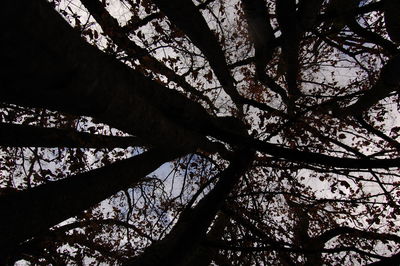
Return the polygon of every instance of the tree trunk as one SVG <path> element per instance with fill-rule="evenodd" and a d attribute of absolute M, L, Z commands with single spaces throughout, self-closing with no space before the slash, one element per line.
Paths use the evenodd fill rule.
<path fill-rule="evenodd" d="M 77 115 L 84 115 L 93 117 L 97 120 L 161 146 L 168 146 L 170 142 L 182 147 L 195 146 L 205 141 L 204 137 L 182 127 L 178 123 L 186 125 L 195 123 L 200 125 L 209 123 L 210 118 L 207 113 L 200 105 L 189 100 L 175 91 L 170 90 L 138 73 L 122 63 L 86 43 L 60 16 L 46 1 L 32 1 L 22 2 L 9 0 L 4 3 L 0 11 L 0 17 L 4 26 L 13 21 L 12 27 L 6 27 L 0 34 L 5 47 L 1 50 L 2 66 L 0 101 L 31 107 L 41 107 Z"/>
<path fill-rule="evenodd" d="M 219 180 L 215 187 L 192 209 L 186 209 L 181 215 L 178 221 L 169 234 L 162 240 L 152 245 L 145 250 L 143 254 L 126 263 L 125 265 L 139 266 L 168 266 L 189 265 L 189 262 L 196 256 L 196 252 L 200 246 L 206 234 L 207 230 L 214 219 L 218 211 L 233 188 L 236 185 L 240 178 L 248 168 L 253 158 L 253 152 L 245 151 L 235 152 L 235 157 L 227 169 L 223 171 L 219 174 Z"/>
<path fill-rule="evenodd" d="M 26 191 L 13 193 L 0 197 L 0 211 L 2 215 L 2 219 L 0 219 L 0 233 L 1 237 L 0 242 L 0 257 L 3 257 L 22 241 L 35 236 L 52 226 L 66 219 L 71 217 L 116 193 L 122 189 L 133 186 L 148 174 L 155 170 L 164 163 L 183 155 L 184 153 L 180 152 L 156 150 L 152 150 L 129 159 L 117 162 L 107 166 L 33 188 Z"/>

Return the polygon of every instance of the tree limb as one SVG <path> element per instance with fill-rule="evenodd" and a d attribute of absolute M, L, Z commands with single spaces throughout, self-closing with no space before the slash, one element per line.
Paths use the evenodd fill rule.
<path fill-rule="evenodd" d="M 40 234 L 45 231 L 50 227 L 66 219 L 73 216 L 125 188 L 131 186 L 138 182 L 148 174 L 156 169 L 162 164 L 185 154 L 184 152 L 180 152 L 156 150 L 152 150 L 125 160 L 117 162 L 107 166 L 69 177 L 59 181 L 52 182 L 24 191 L 12 193 L 0 197 L 0 208 L 2 215 L 0 222 L 0 245 L 1 249 L 0 258 L 2 258 L 22 241 Z"/>
<path fill-rule="evenodd" d="M 43 147 L 54 148 L 58 147 L 73 148 L 124 148 L 132 146 L 147 146 L 148 144 L 135 137 L 108 136 L 104 135 L 92 134 L 84 132 L 80 132 L 70 129 L 44 128 L 33 126 L 5 123 L 0 123 L 0 146 L 19 147 Z"/>
<path fill-rule="evenodd" d="M 354 116 L 360 116 L 364 112 L 374 105 L 379 101 L 389 96 L 390 93 L 394 91 L 399 89 L 400 83 L 400 55 L 397 55 L 388 61 L 386 65 L 383 67 L 379 77 L 375 84 L 368 90 L 364 94 L 360 96 L 358 100 L 353 104 L 340 110 L 337 110 L 337 114 L 342 117 L 351 115 Z"/>
<path fill-rule="evenodd" d="M 237 98 L 240 96 L 234 85 L 234 80 L 231 75 L 225 59 L 224 54 L 217 39 L 214 34 L 209 28 L 204 18 L 193 3 L 192 1 L 182 0 L 173 0 L 169 1 L 155 0 L 154 1 L 161 11 L 166 14 L 169 19 L 188 36 L 191 40 L 202 52 L 208 60 L 212 69 L 226 92 L 236 104 L 237 102 Z"/>

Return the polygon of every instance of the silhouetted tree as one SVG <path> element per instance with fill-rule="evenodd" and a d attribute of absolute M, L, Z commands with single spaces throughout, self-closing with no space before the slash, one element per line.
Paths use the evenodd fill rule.
<path fill-rule="evenodd" d="M 163 265 L 300 265 L 345 264 L 395 265 L 400 262 L 399 209 L 400 192 L 399 115 L 400 56 L 398 46 L 400 38 L 400 16 L 398 0 L 242 0 L 234 1 L 146 0 L 16 1 L 6 0 L 0 10 L 2 30 L 0 109 L 0 212 L 0 263 L 8 265 L 20 260 L 40 265 L 84 264 Z"/>

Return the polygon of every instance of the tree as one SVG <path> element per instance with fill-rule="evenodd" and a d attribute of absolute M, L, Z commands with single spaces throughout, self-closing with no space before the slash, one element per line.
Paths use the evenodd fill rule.
<path fill-rule="evenodd" d="M 6 0 L 1 10 L 2 29 L 1 128 L 0 259 L 2 264 L 12 264 L 20 259 L 36 264 L 94 264 L 101 262 L 129 265 L 246 265 L 395 264 L 399 262 L 399 183 L 399 110 L 400 60 L 398 47 L 400 18 L 395 0 L 368 1 L 316 0 L 165 1 L 132 0 L 114 1 L 83 0 L 66 3 L 62 1 L 16 1 Z"/>

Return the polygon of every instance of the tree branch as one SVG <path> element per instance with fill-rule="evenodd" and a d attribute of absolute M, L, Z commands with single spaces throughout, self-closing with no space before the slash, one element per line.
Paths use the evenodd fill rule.
<path fill-rule="evenodd" d="M 75 148 L 124 148 L 132 146 L 147 146 L 148 144 L 135 137 L 108 136 L 104 135 L 97 135 L 84 132 L 80 132 L 70 129 L 44 128 L 33 126 L 5 123 L 0 123 L 0 146 L 21 147 L 43 147 L 54 148 L 58 147 Z"/>
<path fill-rule="evenodd" d="M 337 227 L 326 231 L 320 235 L 314 238 L 316 241 L 324 243 L 328 242 L 331 239 L 335 237 L 340 235 L 347 234 L 351 236 L 356 237 L 368 239 L 381 240 L 386 241 L 384 240 L 396 241 L 394 242 L 400 243 L 400 237 L 396 235 L 383 233 L 370 232 L 357 229 L 348 227 Z"/>
<path fill-rule="evenodd" d="M 218 211 L 231 191 L 248 168 L 253 158 L 254 153 L 247 150 L 237 150 L 230 165 L 223 171 L 218 174 L 219 180 L 213 189 L 203 198 L 199 202 L 195 207 L 185 209 L 180 216 L 178 221 L 169 234 L 162 240 L 153 244 L 149 247 L 139 256 L 127 261 L 125 265 L 155 266 L 160 265 L 172 266 L 185 265 L 195 256 L 194 252 L 198 249 L 211 223 L 214 219 Z"/>
<path fill-rule="evenodd" d="M 0 257 L 4 256 L 23 240 L 36 236 L 44 232 L 50 227 L 68 218 L 73 216 L 106 198 L 129 186 L 133 186 L 148 174 L 156 169 L 162 164 L 185 154 L 184 152 L 180 152 L 156 150 L 152 150 L 128 159 L 114 163 L 104 167 L 69 177 L 59 181 L 52 182 L 24 191 L 8 194 L 0 197 L 0 208 L 2 215 L 0 222 L 0 231 L 1 237 L 0 242 L 1 252 Z"/>
<path fill-rule="evenodd" d="M 269 18 L 269 12 L 267 7 L 264 1 L 260 0 L 243 0 L 241 1 L 248 26 L 248 31 L 250 38 L 254 45 L 255 51 L 255 57 L 256 73 L 259 80 L 264 80 L 265 72 L 265 68 L 268 63 L 272 58 L 273 53 L 275 48 L 274 41 L 275 37 L 273 31 Z"/>
<path fill-rule="evenodd" d="M 161 11 L 166 14 L 168 18 L 190 38 L 193 43 L 200 49 L 207 59 L 210 65 L 225 91 L 231 98 L 237 104 L 237 98 L 240 96 L 234 85 L 234 80 L 231 75 L 225 59 L 224 54 L 217 39 L 214 34 L 209 28 L 204 18 L 193 3 L 192 1 L 180 0 L 162 1 L 164 0 L 154 0 L 154 1 Z"/>
<path fill-rule="evenodd" d="M 209 123 L 208 113 L 198 104 L 189 100 L 175 91 L 168 89 L 136 72 L 115 59 L 106 55 L 83 41 L 77 33 L 52 9 L 48 3 L 40 1 L 29 2 L 25 4 L 9 1 L 1 10 L 1 18 L 9 21 L 19 18 L 12 28 L 7 28 L 0 33 L 7 47 L 2 50 L 3 79 L 0 94 L 1 101 L 31 107 L 40 107 L 78 115 L 85 115 L 93 117 L 97 120 L 141 138 L 145 141 L 157 145 L 168 146 L 172 143 L 184 146 L 196 146 L 200 143 L 207 142 L 205 138 L 180 126 L 176 122 L 192 125 L 194 120 L 199 126 L 204 122 Z"/>
<path fill-rule="evenodd" d="M 399 89 L 400 83 L 400 55 L 397 55 L 388 61 L 386 65 L 383 67 L 379 77 L 375 84 L 368 90 L 364 94 L 360 96 L 358 100 L 353 104 L 340 110 L 337 110 L 337 114 L 342 117 L 350 115 L 355 116 L 360 116 L 364 112 L 374 105 L 379 101 L 387 97 L 392 92 Z"/>
<path fill-rule="evenodd" d="M 214 106 L 210 99 L 204 95 L 187 83 L 184 77 L 179 75 L 155 58 L 151 56 L 147 50 L 137 45 L 132 41 L 129 38 L 122 27 L 120 27 L 118 21 L 110 15 L 100 1 L 94 0 L 82 0 L 82 2 L 99 24 L 103 30 L 119 48 L 123 49 L 131 59 L 138 59 L 141 65 L 157 73 L 164 75 L 170 80 L 175 82 L 189 93 L 197 97 L 209 105 L 212 110 Z"/>
<path fill-rule="evenodd" d="M 277 18 L 282 34 L 282 48 L 281 63 L 282 63 L 286 73 L 286 81 L 288 88 L 289 100 L 294 101 L 296 97 L 300 95 L 300 93 L 297 82 L 297 78 L 299 71 L 299 36 L 296 23 L 296 1 L 292 0 L 276 0 L 276 12 Z M 289 104 L 288 108 L 292 110 L 294 102 Z"/>

